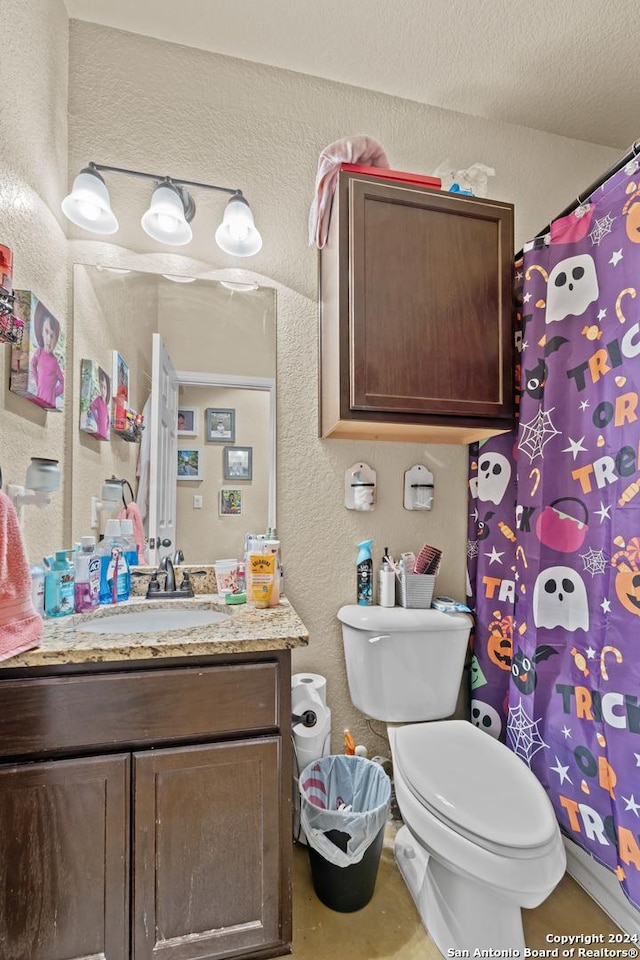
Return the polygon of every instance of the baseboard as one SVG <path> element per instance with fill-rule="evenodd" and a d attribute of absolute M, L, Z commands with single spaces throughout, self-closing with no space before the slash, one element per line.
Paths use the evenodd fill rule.
<path fill-rule="evenodd" d="M 603 910 L 626 934 L 640 936 L 640 911 L 635 908 L 624 895 L 617 880 L 614 875 L 567 837 L 563 837 L 567 860 L 567 871 Z"/>

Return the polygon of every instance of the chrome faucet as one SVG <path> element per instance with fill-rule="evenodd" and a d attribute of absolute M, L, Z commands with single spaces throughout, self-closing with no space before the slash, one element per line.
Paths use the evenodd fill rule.
<path fill-rule="evenodd" d="M 173 562 L 169 556 L 164 556 L 160 562 L 160 570 L 166 571 L 165 587 L 164 588 L 165 592 L 175 592 L 176 588 L 175 573 Z"/>

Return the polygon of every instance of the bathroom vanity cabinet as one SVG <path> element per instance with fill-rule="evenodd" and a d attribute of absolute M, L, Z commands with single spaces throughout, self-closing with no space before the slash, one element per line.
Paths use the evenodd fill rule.
<path fill-rule="evenodd" d="M 343 171 L 338 176 L 327 245 L 319 252 L 320 304 L 320 436 L 337 438 L 466 443 L 511 429 L 514 423 L 512 297 L 513 208 L 510 204 L 447 193 L 425 187 Z"/>
<path fill-rule="evenodd" d="M 263 958 L 289 953 L 291 937 L 290 854 L 291 850 L 290 650 L 281 649 L 203 657 L 0 670 L 0 955 L 8 960 L 98 960 L 198 960 L 229 957 Z"/>

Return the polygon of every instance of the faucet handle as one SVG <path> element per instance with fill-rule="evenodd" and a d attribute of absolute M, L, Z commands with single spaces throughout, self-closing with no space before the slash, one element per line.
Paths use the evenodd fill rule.
<path fill-rule="evenodd" d="M 149 582 L 147 590 L 146 597 L 148 599 L 156 595 L 160 592 L 160 584 L 157 578 L 157 572 L 154 572 Z"/>
<path fill-rule="evenodd" d="M 188 570 L 185 570 L 183 574 L 183 578 L 179 589 L 180 593 L 184 593 L 188 597 L 193 597 L 194 595 L 193 587 L 189 572 Z"/>

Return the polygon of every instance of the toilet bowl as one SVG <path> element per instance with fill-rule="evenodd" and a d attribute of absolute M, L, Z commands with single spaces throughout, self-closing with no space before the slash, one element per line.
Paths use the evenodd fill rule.
<path fill-rule="evenodd" d="M 457 698 L 471 623 L 467 616 L 430 610 L 344 606 L 337 615 L 342 624 L 349 687 L 354 705 L 373 718 L 387 720 L 393 763 L 396 796 L 404 824 L 396 835 L 394 855 L 428 934 L 445 957 L 474 956 L 474 950 L 507 950 L 502 956 L 522 956 L 525 947 L 520 908 L 540 905 L 565 873 L 565 852 L 553 808 L 541 784 L 522 760 L 502 744 L 466 720 L 449 720 Z"/>
<path fill-rule="evenodd" d="M 389 728 L 396 796 L 405 825 L 397 833 L 394 845 L 396 860 L 430 936 L 446 957 L 453 950 L 498 949 L 523 951 L 525 946 L 520 910 L 540 905 L 563 876 L 566 864 L 563 844 L 551 803 L 538 780 L 515 754 L 467 721 L 447 720 Z"/>

